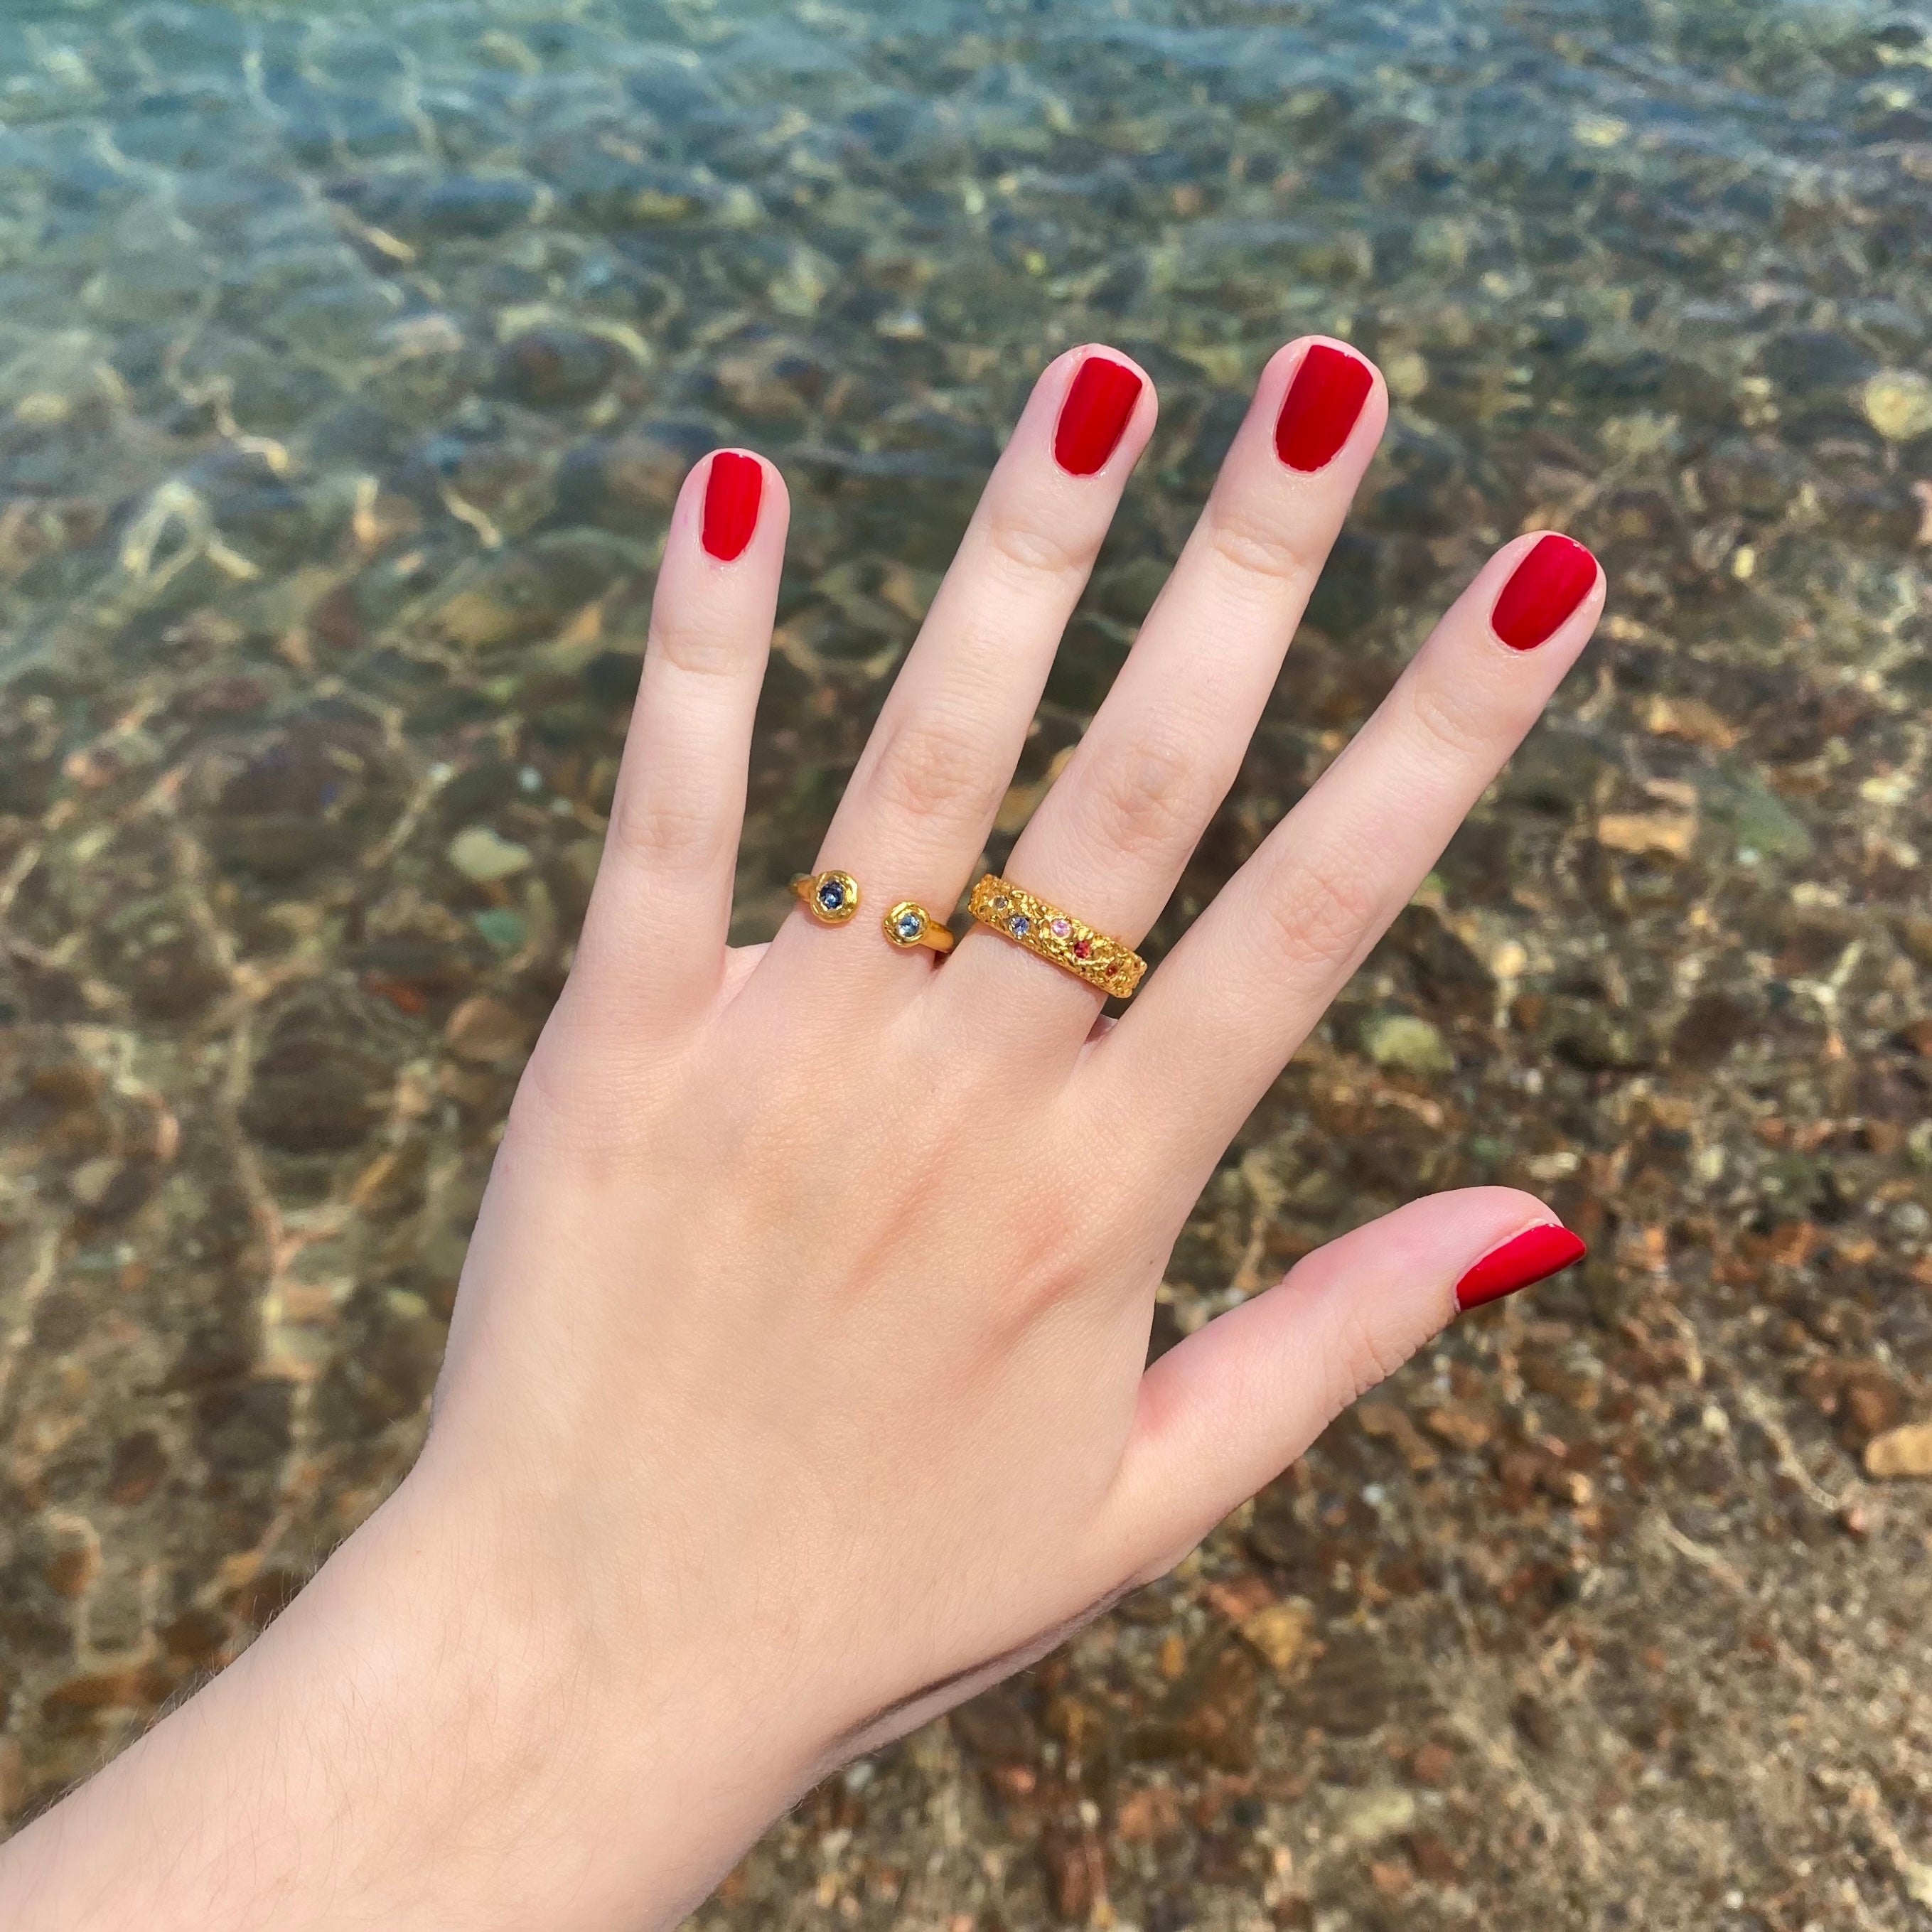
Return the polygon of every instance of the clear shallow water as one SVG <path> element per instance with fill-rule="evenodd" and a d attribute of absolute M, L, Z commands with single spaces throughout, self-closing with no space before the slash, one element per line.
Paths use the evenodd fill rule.
<path fill-rule="evenodd" d="M 1372 353 L 1398 404 L 1382 457 L 1284 675 L 1279 699 L 1156 942 L 1172 937 L 1321 767 L 1482 554 L 1548 522 L 1591 542 L 1613 585 L 1612 614 L 1549 720 L 1236 1150 L 1170 1274 L 1162 1334 L 1192 1325 L 1316 1241 L 1422 1187 L 1493 1178 L 1544 1190 L 1597 1244 L 1542 1326 L 1461 1336 L 1397 1386 L 1410 1406 L 1514 1389 L 1480 1426 L 1342 1426 L 1295 1492 L 1210 1547 L 1377 1635 L 1364 1682 L 1436 1679 L 1432 1616 L 1452 1583 L 1481 1606 L 1457 1670 L 1478 1685 L 1568 1615 L 1498 1577 L 1596 1579 L 1564 1640 L 1678 1656 L 1720 1684 L 1743 1640 L 1640 1553 L 1652 1506 L 1771 1594 L 1808 1603 L 1808 1536 L 1774 1454 L 1738 1446 L 1762 1408 L 1838 1492 L 1861 1436 L 1925 1407 L 1932 45 L 1924 10 L 1874 5 L 13 7 L 0 26 L 0 1430 L 8 1443 L 0 1802 L 29 1802 L 230 1652 L 407 1466 L 470 1216 L 518 1064 L 568 964 L 641 647 L 651 568 L 678 478 L 723 440 L 751 443 L 784 467 L 796 507 L 742 880 L 741 930 L 772 927 L 1006 425 L 1044 361 L 1067 345 L 1110 340 L 1153 371 L 1162 423 L 1072 628 L 1001 842 L 1131 642 L 1268 352 L 1303 329 L 1341 334 Z M 1661 1720 L 1580 1690 L 1593 1737 L 1634 1738 L 1680 1808 L 1676 1822 L 1598 1814 L 1606 1760 L 1546 1748 L 1540 1850 L 1468 1828 L 1466 1885 L 1498 1924 L 1622 1901 L 1664 1926 L 1713 1857 Z M 1447 1694 L 1373 1702 L 1347 1674 L 1269 1690 L 1266 1739 L 1294 1738 L 1319 1792 L 1414 1742 Z M 1907 1924 L 1894 1873 L 1834 1864 L 1721 1768 L 1698 1802 L 1756 1850 L 1751 1895 L 1808 1897 L 1782 1856 Z M 1162 1899 L 1213 1899 L 1221 1826 L 1189 1826 L 1180 1875 L 1112 1848 L 1120 1910 L 1158 1923 Z M 1186 1588 L 1068 1693 L 1107 1711 L 1165 1680 L 1138 1646 L 1204 1629 Z M 1735 1761 L 1802 1710 L 1796 1667 L 1706 1714 Z M 1416 1551 L 1406 1602 L 1308 1580 Z M 1902 1546 L 1876 1538 L 1858 1588 L 1904 1601 Z M 1597 1502 L 1520 1468 L 1560 1439 Z M 1472 1803 L 1506 1822 L 1520 1793 L 1472 1770 Z"/>

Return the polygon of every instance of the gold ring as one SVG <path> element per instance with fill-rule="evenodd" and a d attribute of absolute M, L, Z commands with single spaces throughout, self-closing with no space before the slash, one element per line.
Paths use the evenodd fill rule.
<path fill-rule="evenodd" d="M 792 878 L 789 888 L 816 921 L 826 925 L 842 925 L 850 920 L 859 909 L 861 896 L 858 884 L 850 874 L 830 869 L 814 874 L 804 872 Z"/>
<path fill-rule="evenodd" d="M 901 902 L 890 908 L 881 923 L 885 938 L 894 946 L 904 950 L 924 946 L 942 955 L 951 950 L 955 943 L 955 936 L 946 926 L 935 921 L 922 907 L 913 902 Z"/>
<path fill-rule="evenodd" d="M 973 918 L 1108 994 L 1125 999 L 1131 995 L 1145 970 L 1146 962 L 1123 942 L 1096 931 L 1060 910 L 996 875 L 988 873 L 974 885 L 968 904 Z"/>

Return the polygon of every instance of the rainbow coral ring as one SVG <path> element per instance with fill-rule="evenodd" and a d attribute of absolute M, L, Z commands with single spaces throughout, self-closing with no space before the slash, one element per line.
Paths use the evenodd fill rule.
<path fill-rule="evenodd" d="M 1124 999 L 1132 995 L 1145 970 L 1146 962 L 1124 943 L 1092 929 L 1066 913 L 996 875 L 988 873 L 975 884 L 968 904 L 974 919 L 1106 994 Z"/>

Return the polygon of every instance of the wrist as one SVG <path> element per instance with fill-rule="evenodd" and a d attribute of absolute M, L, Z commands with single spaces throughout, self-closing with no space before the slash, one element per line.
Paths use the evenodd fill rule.
<path fill-rule="evenodd" d="M 814 1732 L 792 1735 L 782 1686 L 723 1632 L 680 1624 L 658 1602 L 629 1601 L 609 1586 L 613 1537 L 532 1505 L 493 1509 L 471 1468 L 443 1474 L 430 1455 L 343 1552 L 360 1612 L 380 1631 L 407 1626 L 389 1694 L 428 1784 L 411 1820 L 427 1858 L 460 1869 L 466 1903 L 448 1918 L 468 1932 L 542 1925 L 546 1932 L 602 1932 L 674 1925 L 698 1904 L 745 1849 L 811 1781 L 821 1742 Z"/>
<path fill-rule="evenodd" d="M 603 1639 L 562 1611 L 568 1580 L 535 1574 L 412 1478 L 231 1669 L 0 1853 L 0 1921 L 21 1932 L 65 1932 L 138 1923 L 154 1932 L 360 1926 L 608 1932 L 675 1924 L 794 1792 L 807 1766 L 749 1744 L 758 1728 L 720 1702 L 724 1677 L 689 1646 L 614 1660 Z"/>

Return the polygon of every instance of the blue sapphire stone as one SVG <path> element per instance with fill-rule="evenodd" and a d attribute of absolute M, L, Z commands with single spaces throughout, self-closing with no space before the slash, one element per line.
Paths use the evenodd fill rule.
<path fill-rule="evenodd" d="M 1024 937 L 1030 928 L 1030 921 L 1024 914 L 1015 914 L 1010 922 L 1010 931 L 1016 937 Z"/>
<path fill-rule="evenodd" d="M 820 886 L 817 895 L 819 904 L 827 913 L 836 913 L 842 909 L 844 903 L 844 892 L 842 885 L 836 880 L 828 880 Z"/>

